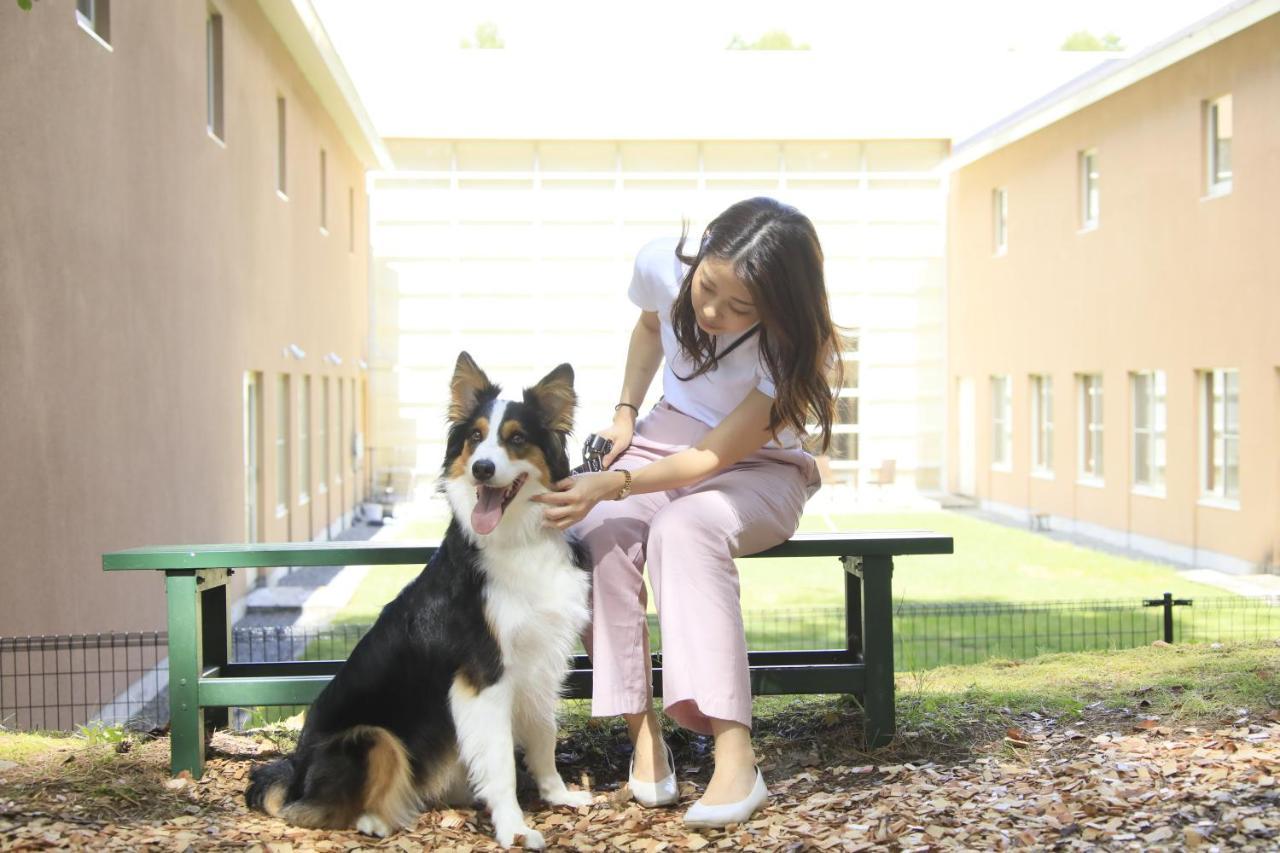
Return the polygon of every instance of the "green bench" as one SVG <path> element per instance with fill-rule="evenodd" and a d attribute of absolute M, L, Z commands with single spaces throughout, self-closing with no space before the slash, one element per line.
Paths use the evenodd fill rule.
<path fill-rule="evenodd" d="M 437 547 L 428 544 L 334 542 L 313 543 L 177 546 L 132 549 L 102 555 L 104 571 L 163 571 L 167 595 L 169 658 L 168 683 L 171 720 L 171 768 L 174 775 L 185 769 L 198 778 L 203 770 L 206 727 L 226 727 L 229 707 L 309 705 L 342 664 L 342 660 L 242 663 L 231 662 L 231 626 L 225 585 L 235 569 L 253 567 L 427 564 Z M 862 697 L 867 743 L 876 747 L 890 742 L 895 728 L 891 581 L 894 556 L 953 553 L 953 538 L 925 530 L 803 534 L 750 558 L 791 557 L 837 557 L 844 570 L 846 612 L 844 649 L 799 651 L 759 651 L 748 654 L 754 694 L 852 694 Z M 591 668 L 586 656 L 576 656 L 566 695 L 583 698 L 591 694 Z M 661 661 L 654 656 L 654 695 L 661 695 Z"/>

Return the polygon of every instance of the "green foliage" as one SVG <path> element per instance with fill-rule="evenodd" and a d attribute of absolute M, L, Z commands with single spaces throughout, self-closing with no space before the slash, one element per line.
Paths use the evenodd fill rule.
<path fill-rule="evenodd" d="M 84 739 L 92 746 L 103 744 L 115 746 L 129 739 L 129 735 L 121 725 L 109 726 L 99 720 L 95 720 L 86 725 L 77 725 L 77 734 Z"/>
<path fill-rule="evenodd" d="M 789 34 L 784 31 L 775 29 L 765 33 L 753 42 L 748 43 L 740 35 L 734 34 L 726 49 L 735 50 L 810 50 L 810 45 L 806 43 L 795 43 Z"/>
<path fill-rule="evenodd" d="M 464 38 L 461 42 L 461 47 L 465 49 L 477 48 L 482 49 L 501 49 L 505 47 L 503 40 L 499 37 L 497 24 L 490 22 L 485 22 L 477 25 L 475 33 L 474 40 Z"/>
<path fill-rule="evenodd" d="M 17 0 L 17 4 L 19 8 L 25 11 L 30 11 L 32 8 L 33 0 Z"/>
<path fill-rule="evenodd" d="M 1100 38 L 1085 29 L 1073 33 L 1067 37 L 1060 50 L 1069 51 L 1120 51 L 1124 49 L 1119 37 L 1113 33 L 1107 33 Z"/>

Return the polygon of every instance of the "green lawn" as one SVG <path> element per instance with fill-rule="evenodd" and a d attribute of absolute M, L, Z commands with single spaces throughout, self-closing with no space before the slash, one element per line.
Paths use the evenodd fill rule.
<path fill-rule="evenodd" d="M 925 669 L 945 664 L 977 662 L 994 657 L 1021 659 L 1047 652 L 1122 648 L 1145 645 L 1162 636 L 1161 611 L 1140 606 L 1143 599 L 1158 598 L 1165 591 L 1201 602 L 1202 606 L 1176 610 L 1177 641 L 1243 640 L 1280 634 L 1280 609 L 1255 607 L 1237 612 L 1231 602 L 1248 603 L 1219 589 L 1186 581 L 1175 569 L 1149 561 L 1130 559 L 1056 541 L 1045 536 L 951 512 L 828 516 L 815 512 L 804 517 L 801 530 L 929 529 L 953 535 L 957 553 L 897 559 L 894 576 L 896 661 L 899 669 Z M 755 649 L 829 648 L 843 645 L 843 577 L 838 560 L 800 559 L 739 560 L 748 640 Z M 337 625 L 368 625 L 375 619 L 382 606 L 422 569 L 418 565 L 372 570 L 335 621 Z M 401 522 L 387 533 L 398 540 L 437 539 L 443 534 L 443 523 Z M 308 650 L 308 657 L 333 657 L 333 640 Z M 655 646 L 661 642 L 656 617 L 651 613 L 651 633 Z M 349 647 L 353 638 L 336 642 Z M 1068 603 L 1095 602 L 1086 607 Z"/>
<path fill-rule="evenodd" d="M 901 529 L 928 529 L 953 535 L 956 554 L 898 558 L 895 562 L 894 601 L 925 602 L 993 602 L 1155 598 L 1167 591 L 1178 597 L 1221 597 L 1224 591 L 1185 580 L 1176 569 L 1150 561 L 1130 559 L 1052 540 L 1045 536 L 951 512 L 928 512 L 911 514 L 826 516 L 811 512 L 802 519 L 802 531 Z M 838 561 L 829 558 L 807 559 L 740 560 L 743 610 L 839 606 L 842 602 L 842 574 Z M 399 567 L 371 572 L 343 615 L 343 621 L 365 621 L 376 616 L 380 606 L 413 577 L 421 567 Z M 394 533 L 397 539 L 436 539 L 444 532 L 441 525 L 406 523 Z"/>

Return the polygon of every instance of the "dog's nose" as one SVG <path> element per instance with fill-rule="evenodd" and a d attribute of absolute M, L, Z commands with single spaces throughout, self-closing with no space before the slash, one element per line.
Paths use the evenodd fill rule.
<path fill-rule="evenodd" d="M 472 473 L 476 480 L 483 481 L 490 479 L 494 474 L 496 469 L 493 461 L 485 459 L 481 459 L 474 462 L 472 468 Z"/>

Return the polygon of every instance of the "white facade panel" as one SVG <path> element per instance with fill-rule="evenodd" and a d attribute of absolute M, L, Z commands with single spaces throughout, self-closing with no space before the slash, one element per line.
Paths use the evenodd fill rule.
<path fill-rule="evenodd" d="M 832 459 L 837 472 L 857 478 L 892 457 L 903 482 L 933 488 L 940 481 L 942 404 L 944 195 L 937 167 L 947 152 L 945 142 L 475 142 L 433 143 L 430 171 L 375 174 L 371 202 L 376 300 L 373 356 L 375 441 L 410 446 L 426 477 L 434 477 L 443 449 L 447 385 L 458 351 L 468 350 L 493 378 L 511 389 L 532 382 L 562 360 L 574 364 L 579 395 L 579 436 L 607 425 L 616 398 L 636 310 L 625 297 L 634 253 L 649 239 L 678 233 L 684 218 L 694 244 L 706 221 L 728 205 L 752 195 L 769 195 L 796 206 L 813 220 L 823 245 L 834 320 L 856 334 L 858 353 L 849 373 L 858 421 L 839 428 L 856 433 L 857 459 Z"/>

